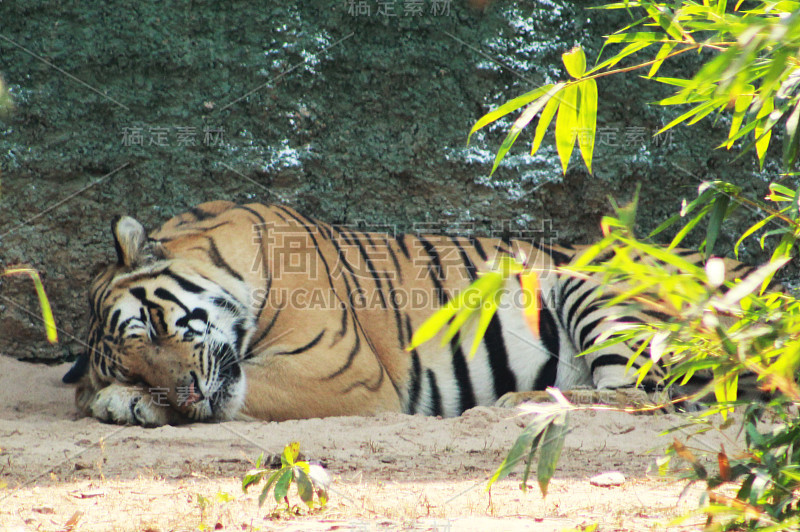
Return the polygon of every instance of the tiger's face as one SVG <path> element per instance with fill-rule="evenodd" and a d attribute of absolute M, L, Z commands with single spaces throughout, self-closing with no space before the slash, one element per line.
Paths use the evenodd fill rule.
<path fill-rule="evenodd" d="M 141 392 L 141 399 L 153 406 L 170 410 L 170 419 L 201 421 L 230 419 L 243 405 L 246 384 L 241 362 L 254 326 L 254 319 L 232 283 L 226 287 L 209 280 L 211 276 L 199 265 L 183 259 L 171 259 L 158 250 L 146 250 L 144 229 L 130 217 L 114 224 L 119 259 L 117 264 L 108 267 L 94 279 L 90 293 L 90 322 L 88 342 L 88 376 L 93 390 L 100 390 L 114 383 L 132 387 Z"/>

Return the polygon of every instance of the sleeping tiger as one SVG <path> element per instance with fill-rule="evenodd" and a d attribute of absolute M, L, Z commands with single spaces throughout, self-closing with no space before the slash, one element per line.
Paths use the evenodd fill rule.
<path fill-rule="evenodd" d="M 393 235 L 354 231 L 313 220 L 287 207 L 217 201 L 202 204 L 170 220 L 148 237 L 142 225 L 131 217 L 117 217 L 111 226 L 118 261 L 101 272 L 91 284 L 88 350 L 80 356 L 63 381 L 77 384 L 76 401 L 81 412 L 108 422 L 154 426 L 187 422 L 238 419 L 280 420 L 345 415 L 370 415 L 385 411 L 455 416 L 476 405 L 515 404 L 551 385 L 565 390 L 589 387 L 600 390 L 631 389 L 635 376 L 625 368 L 634 352 L 624 344 L 576 358 L 613 324 L 640 318 L 622 308 L 605 308 L 594 283 L 555 274 L 554 267 L 571 262 L 581 251 L 547 244 L 540 241 L 405 234 Z M 508 278 L 502 300 L 474 357 L 467 356 L 457 335 L 444 347 L 434 340 L 407 352 L 412 332 L 459 291 L 468 286 L 495 257 L 506 252 L 525 257 L 527 266 L 538 272 L 540 294 L 538 335 L 531 331 L 520 309 L 521 289 L 518 277 Z M 657 387 L 663 375 L 656 366 L 643 384 Z M 468 327 L 460 333 L 472 338 Z"/>

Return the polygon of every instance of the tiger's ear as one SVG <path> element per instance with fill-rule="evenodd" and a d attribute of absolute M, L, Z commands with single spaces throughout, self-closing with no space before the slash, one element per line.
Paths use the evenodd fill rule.
<path fill-rule="evenodd" d="M 146 233 L 144 227 L 136 220 L 128 216 L 116 216 L 112 221 L 112 230 L 116 252 L 117 253 L 118 265 L 133 268 L 142 264 L 148 258 L 145 252 Z"/>

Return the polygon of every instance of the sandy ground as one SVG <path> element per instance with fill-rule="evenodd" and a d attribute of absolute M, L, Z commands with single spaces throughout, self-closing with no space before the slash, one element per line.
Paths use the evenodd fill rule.
<path fill-rule="evenodd" d="M 487 493 L 484 485 L 520 431 L 523 421 L 515 411 L 492 408 L 475 408 L 459 418 L 443 419 L 393 414 L 370 418 L 336 418 L 268 423 L 233 422 L 152 429 L 114 426 L 75 416 L 71 389 L 59 383 L 67 366 L 50 367 L 23 363 L 0 355 L 0 487 L 0 530 L 396 530 L 581 530 L 596 522 L 602 530 L 663 530 L 675 516 L 697 507 L 700 491 L 692 489 L 680 497 L 684 484 L 647 471 L 671 437 L 659 433 L 684 421 L 677 415 L 633 416 L 619 412 L 574 412 L 562 458 L 546 499 L 535 486 L 524 493 L 519 490 L 519 474 L 504 480 Z M 300 441 L 303 455 L 326 466 L 333 480 L 330 503 L 323 511 L 307 512 L 293 492 L 291 502 L 302 507 L 291 514 L 270 497 L 262 508 L 257 507 L 258 486 L 244 494 L 240 480 L 259 454 L 275 455 L 290 441 Z M 732 452 L 737 426 L 726 435 L 714 432 L 690 440 L 690 446 L 718 450 L 721 442 Z M 594 487 L 588 479 L 605 471 L 622 471 L 627 481 L 616 487 Z M 703 519 L 695 517 L 675 529 L 696 530 Z"/>

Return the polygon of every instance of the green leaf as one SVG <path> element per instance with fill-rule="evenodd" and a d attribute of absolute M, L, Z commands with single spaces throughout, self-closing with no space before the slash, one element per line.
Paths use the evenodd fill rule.
<path fill-rule="evenodd" d="M 522 458 L 526 450 L 537 446 L 545 429 L 553 422 L 553 416 L 548 414 L 537 414 L 531 422 L 520 434 L 505 458 L 487 484 L 487 492 L 494 483 L 504 478 L 510 474 Z"/>
<path fill-rule="evenodd" d="M 655 77 L 654 80 L 665 84 L 676 86 L 684 88 L 688 86 L 691 82 L 691 80 L 683 79 L 679 78 L 665 77 Z"/>
<path fill-rule="evenodd" d="M 252 485 L 259 483 L 262 479 L 266 470 L 260 469 L 252 469 L 245 474 L 242 481 L 242 488 L 243 492 L 247 492 L 247 489 Z"/>
<path fill-rule="evenodd" d="M 622 243 L 629 246 L 634 246 L 640 251 L 647 254 L 664 263 L 671 265 L 682 272 L 689 273 L 701 277 L 704 275 L 704 270 L 695 264 L 660 247 L 640 242 L 635 242 L 630 238 L 623 236 L 617 236 L 617 239 Z"/>
<path fill-rule="evenodd" d="M 738 254 L 739 248 L 743 241 L 749 236 L 760 229 L 765 225 L 775 218 L 775 215 L 771 215 L 756 223 L 746 230 L 737 241 L 734 247 L 736 257 L 738 258 Z"/>
<path fill-rule="evenodd" d="M 716 199 L 710 216 L 706 234 L 705 249 L 705 254 L 706 258 L 710 257 L 713 253 L 713 249 L 720 231 L 721 225 L 725 217 L 730 202 L 727 196 L 721 195 Z"/>
<path fill-rule="evenodd" d="M 580 105 L 578 111 L 578 142 L 582 157 L 590 173 L 592 173 L 592 164 L 593 154 L 596 132 L 597 102 L 598 98 L 597 84 L 594 79 L 589 79 L 580 83 L 578 86 L 580 93 Z"/>
<path fill-rule="evenodd" d="M 771 138 L 771 128 L 767 130 L 767 122 L 769 115 L 774 110 L 774 102 L 772 98 L 768 98 L 764 102 L 756 117 L 757 125 L 754 129 L 756 150 L 759 162 L 760 169 L 763 170 L 763 166 L 767 149 Z"/>
<path fill-rule="evenodd" d="M 293 470 L 290 468 L 286 468 L 281 470 L 282 471 L 274 487 L 274 497 L 276 502 L 279 502 L 286 497 L 293 478 Z"/>
<path fill-rule="evenodd" d="M 771 194 L 780 194 L 784 196 L 786 200 L 790 200 L 794 195 L 794 190 L 778 183 L 770 183 L 769 188 Z M 771 200 L 776 201 L 776 198 L 770 198 Z"/>
<path fill-rule="evenodd" d="M 262 492 L 259 496 L 259 507 L 263 506 L 265 500 L 268 495 L 270 490 L 283 473 L 288 470 L 284 469 L 279 469 L 272 474 L 263 488 Z"/>
<path fill-rule="evenodd" d="M 501 274 L 498 281 L 498 272 L 489 272 L 479 277 L 476 281 L 441 308 L 423 323 L 414 333 L 407 350 L 411 350 L 432 339 L 449 323 L 449 328 L 442 341 L 442 345 L 446 344 L 456 333 L 460 324 L 464 322 L 477 310 L 477 306 L 469 307 L 472 301 L 481 301 L 498 288 L 498 283 L 502 284 L 503 278 Z"/>
<path fill-rule="evenodd" d="M 671 250 L 678 246 L 688 233 L 707 215 L 711 208 L 712 204 L 708 204 L 703 206 L 696 216 L 685 224 L 674 237 L 667 249 Z"/>
<path fill-rule="evenodd" d="M 472 134 L 487 125 L 545 95 L 553 86 L 551 83 L 542 87 L 532 90 L 507 102 L 486 114 L 477 121 L 470 131 L 467 141 L 468 145 Z"/>
<path fill-rule="evenodd" d="M 734 373 L 729 375 L 715 375 L 714 380 L 714 392 L 717 402 L 724 403 L 729 403 L 736 400 L 738 387 L 738 375 Z M 719 411 L 723 420 L 727 420 L 727 413 L 733 413 L 734 407 L 730 406 L 729 408 L 724 408 Z"/>
<path fill-rule="evenodd" d="M 508 151 L 514 143 L 521 132 L 548 101 L 551 96 L 545 95 L 532 103 L 525 109 L 515 121 L 497 152 L 490 175 L 493 174 Z"/>
<path fill-rule="evenodd" d="M 677 40 L 683 40 L 683 32 L 680 26 L 675 20 L 673 13 L 668 9 L 651 5 L 646 3 L 642 6 L 656 23 L 657 22 L 665 31 L 669 36 Z"/>
<path fill-rule="evenodd" d="M 524 466 L 523 473 L 521 478 L 520 487 L 521 491 L 526 492 L 527 490 L 527 480 L 529 479 L 530 475 L 531 468 L 534 461 L 535 455 L 538 449 L 539 443 L 541 438 L 537 436 L 531 444 L 529 450 L 528 456 Z"/>
<path fill-rule="evenodd" d="M 38 297 L 47 339 L 50 343 L 54 344 L 58 342 L 57 330 L 51 307 L 42 282 L 38 273 L 35 269 L 28 267 L 17 267 L 13 268 L 9 268 L 0 273 L 0 277 L 8 275 L 13 275 L 22 274 L 30 277 L 34 285 Z"/>
<path fill-rule="evenodd" d="M 684 90 L 688 93 L 704 89 L 715 88 L 715 82 L 724 78 L 722 74 L 726 71 L 733 61 L 737 59 L 739 51 L 739 47 L 730 47 L 729 49 L 706 62 L 692 79 Z"/>
<path fill-rule="evenodd" d="M 648 238 L 652 238 L 652 237 L 657 235 L 673 225 L 682 218 L 679 214 L 675 214 L 671 216 L 652 231 L 648 236 Z"/>
<path fill-rule="evenodd" d="M 785 125 L 786 133 L 784 137 L 783 162 L 784 166 L 788 168 L 792 166 L 797 159 L 798 153 L 800 150 L 800 136 L 798 136 L 798 126 L 800 122 L 800 99 L 795 104 L 794 108 L 787 120 Z"/>
<path fill-rule="evenodd" d="M 430 317 L 416 330 L 412 336 L 410 344 L 406 348 L 406 350 L 411 350 L 434 338 L 439 332 L 455 315 L 458 310 L 452 301 L 438 310 Z"/>
<path fill-rule="evenodd" d="M 578 79 L 584 76 L 586 65 L 586 58 L 584 52 L 580 46 L 576 46 L 566 53 L 562 54 L 562 60 L 568 73 L 574 78 Z"/>
<path fill-rule="evenodd" d="M 609 68 L 615 65 L 623 59 L 633 54 L 650 46 L 653 43 L 647 42 L 635 42 L 628 45 L 615 55 L 599 64 L 586 73 L 587 75 L 596 72 L 605 68 Z"/>
<path fill-rule="evenodd" d="M 302 501 L 312 510 L 314 503 L 313 499 L 314 495 L 313 487 L 310 479 L 306 472 L 300 468 L 296 468 L 295 471 L 298 494 Z"/>
<path fill-rule="evenodd" d="M 655 60 L 650 69 L 647 75 L 648 78 L 652 78 L 658 71 L 662 65 L 665 59 L 672 51 L 676 45 L 676 43 L 664 43 L 656 55 Z"/>
<path fill-rule="evenodd" d="M 299 455 L 299 442 L 293 442 L 286 445 L 281 456 L 282 467 L 290 467 L 294 465 L 296 460 Z"/>
<path fill-rule="evenodd" d="M 48 341 L 53 344 L 58 342 L 57 333 L 57 329 L 51 307 L 40 278 L 38 272 L 34 271 L 31 274 L 39 301 L 43 320 L 45 325 L 46 337 Z"/>
<path fill-rule="evenodd" d="M 678 124 L 688 120 L 696 115 L 700 115 L 698 120 L 704 117 L 718 107 L 725 105 L 725 103 L 720 103 L 719 100 L 711 100 L 700 104 L 676 118 L 660 129 L 656 134 L 660 134 L 670 129 Z M 663 105 L 663 101 L 658 103 Z M 696 120 L 690 123 L 690 124 L 696 122 Z"/>
<path fill-rule="evenodd" d="M 497 290 L 491 299 L 482 303 L 480 314 L 480 318 L 476 330 L 469 356 L 471 358 L 474 356 L 497 309 L 499 305 L 502 294 L 502 291 Z"/>
<path fill-rule="evenodd" d="M 563 173 L 566 173 L 572 151 L 573 151 L 578 129 L 577 113 L 578 101 L 578 90 L 576 85 L 572 84 L 566 86 L 559 97 L 560 102 L 556 119 L 555 138 L 556 136 L 556 146 L 562 166 Z"/>
<path fill-rule="evenodd" d="M 560 97 L 557 93 L 562 90 L 566 83 L 558 83 L 552 90 L 550 96 L 551 96 L 543 110 L 541 115 L 538 121 L 533 142 L 532 144 L 531 155 L 533 155 L 539 148 L 547 129 L 553 118 L 559 105 Z"/>
<path fill-rule="evenodd" d="M 787 78 L 796 66 L 787 62 L 787 60 L 796 48 L 791 46 L 787 47 L 783 47 L 779 46 L 769 60 L 770 68 L 764 76 L 759 87 L 759 94 L 764 95 L 768 95 L 779 89 L 781 80 Z"/>
<path fill-rule="evenodd" d="M 563 412 L 554 419 L 552 423 L 548 425 L 544 432 L 540 446 L 540 454 L 537 469 L 537 479 L 543 496 L 546 496 L 549 483 L 553 475 L 562 451 L 565 438 L 568 432 L 567 416 L 567 412 Z"/>
<path fill-rule="evenodd" d="M 661 42 L 667 40 L 667 38 L 663 33 L 647 32 L 631 32 L 627 33 L 618 33 L 612 34 L 606 37 L 606 44 L 625 43 L 636 42 L 634 43 L 653 42 Z"/>
<path fill-rule="evenodd" d="M 752 102 L 753 96 L 752 94 L 742 94 L 737 97 L 735 101 L 734 110 L 732 117 L 731 125 L 728 136 L 729 139 L 735 136 L 739 130 L 746 112 Z M 727 149 L 731 148 L 734 142 L 731 139 L 726 145 Z"/>

